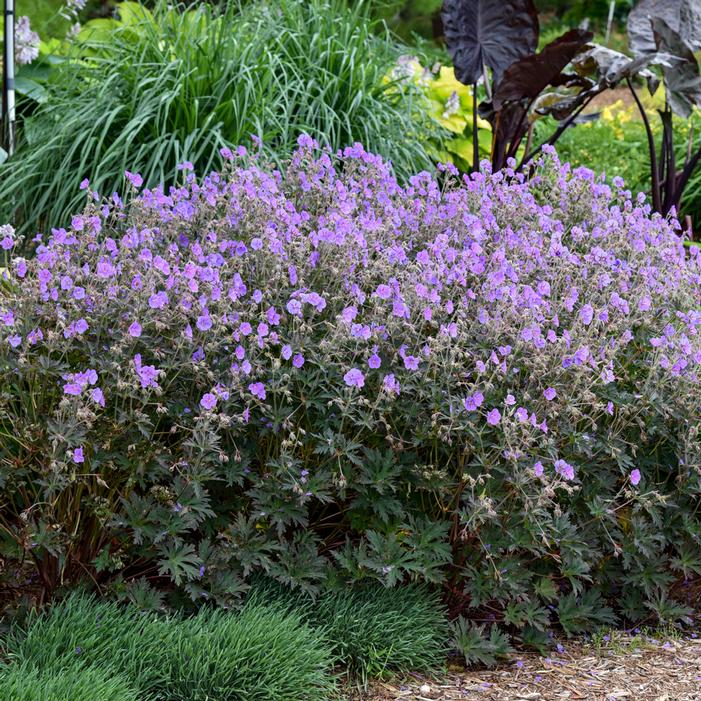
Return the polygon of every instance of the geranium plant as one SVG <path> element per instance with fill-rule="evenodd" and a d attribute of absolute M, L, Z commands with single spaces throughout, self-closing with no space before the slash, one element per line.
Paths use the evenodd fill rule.
<path fill-rule="evenodd" d="M 334 155 L 304 136 L 282 174 L 254 155 L 224 150 L 227 168 L 198 180 L 184 162 L 178 187 L 144 189 L 140 174 L 127 172 L 128 194 L 103 199 L 85 182 L 87 205 L 69 224 L 38 237 L 32 259 L 13 258 L 14 232 L 5 226 L 0 243 L 9 256 L 0 301 L 0 549 L 10 572 L 32 563 L 45 597 L 85 577 L 102 587 L 156 586 L 186 592 L 196 601 L 237 599 L 256 571 L 311 592 L 333 579 L 380 581 L 389 587 L 412 580 L 444 583 L 453 612 L 502 626 L 533 643 L 553 621 L 572 632 L 613 620 L 614 612 L 633 620 L 684 616 L 667 596 L 675 579 L 701 569 L 699 507 L 701 457 L 698 385 L 701 359 L 698 252 L 687 255 L 671 223 L 626 191 L 621 180 L 607 185 L 590 171 L 559 164 L 552 152 L 529 178 L 511 171 L 460 178 L 450 165 L 439 181 L 426 171 L 400 186 L 387 163 L 356 145 Z"/>

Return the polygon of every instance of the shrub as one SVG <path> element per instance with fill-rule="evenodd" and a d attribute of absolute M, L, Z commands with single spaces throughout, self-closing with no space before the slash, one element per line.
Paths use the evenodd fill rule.
<path fill-rule="evenodd" d="M 641 191 L 649 192 L 651 186 L 645 127 L 632 107 L 626 109 L 620 101 L 603 109 L 599 119 L 582 125 L 573 130 L 568 130 L 558 143 L 558 152 L 561 158 L 571 163 L 573 167 L 586 166 L 598 173 L 605 173 L 609 177 L 620 176 L 634 193 Z M 688 120 L 674 116 L 673 122 L 677 163 L 683 166 L 690 155 L 701 147 L 701 110 L 696 109 Z M 701 173 L 697 168 L 692 174 L 681 202 L 680 220 L 690 215 L 694 230 L 698 230 L 701 219 Z M 663 106 L 664 97 L 660 90 L 655 97 L 645 101 L 646 110 L 651 113 Z M 653 120 L 651 125 L 656 141 L 661 143 L 662 131 L 658 122 Z M 552 127 L 548 125 L 541 129 L 539 121 L 536 131 L 538 138 L 544 137 Z"/>
<path fill-rule="evenodd" d="M 120 677 L 109 677 L 97 670 L 83 670 L 77 673 L 75 670 L 59 671 L 55 669 L 39 671 L 28 666 L 0 667 L 0 697 L 5 701 L 96 701 L 142 701 L 134 690 Z"/>
<path fill-rule="evenodd" d="M 249 2 L 239 11 L 238 2 L 224 3 L 222 12 L 202 3 L 183 13 L 160 3 L 153 13 L 133 2 L 119 4 L 120 20 L 96 20 L 85 25 L 69 58 L 52 71 L 42 104 L 27 118 L 16 156 L 0 168 L 0 221 L 15 221 L 26 230 L 65 222 L 81 203 L 75 186 L 86 176 L 101 191 L 109 194 L 119 189 L 124 168 L 138 169 L 148 185 L 175 181 L 177 164 L 189 160 L 203 173 L 220 165 L 219 148 L 246 142 L 251 134 L 262 137 L 268 154 L 288 154 L 300 132 L 310 133 L 338 147 L 359 140 L 392 160 L 399 173 L 408 174 L 431 163 L 423 145 L 434 132 L 429 122 L 416 119 L 412 86 L 400 90 L 382 80 L 405 49 L 371 21 L 365 1 L 349 7 L 344 0 L 285 0 L 277 3 Z"/>
<path fill-rule="evenodd" d="M 299 614 L 311 625 L 322 630 L 336 664 L 342 665 L 349 675 L 364 683 L 370 678 L 381 677 L 389 672 L 432 672 L 443 665 L 447 651 L 448 628 L 446 614 L 438 593 L 423 586 L 407 586 L 392 590 L 377 584 L 354 588 L 331 589 L 313 599 L 301 592 L 295 592 L 270 580 L 265 580 L 254 585 L 249 599 L 283 606 Z"/>
<path fill-rule="evenodd" d="M 598 174 L 605 174 L 609 180 L 615 177 L 624 178 L 627 187 L 634 193 L 649 191 L 649 157 L 646 152 L 646 138 L 644 125 L 630 109 L 626 109 L 621 100 L 602 110 L 598 119 L 584 123 L 571 130 L 567 130 L 558 143 L 558 155 L 575 167 L 586 166 Z M 536 141 L 545 138 L 552 130 L 552 120 L 548 119 L 536 125 Z"/>
<path fill-rule="evenodd" d="M 305 701 L 310 698 L 325 699 L 335 684 L 330 672 L 331 658 L 322 633 L 313 631 L 294 613 L 272 606 L 248 605 L 238 613 L 204 610 L 194 617 L 159 617 L 78 595 L 74 595 L 32 619 L 24 630 L 14 629 L 3 647 L 12 665 L 7 667 L 9 680 L 14 680 L 21 670 L 38 670 L 36 685 L 44 684 L 51 673 L 65 674 L 67 678 L 90 680 L 100 674 L 112 674 L 115 689 L 124 688 L 124 678 L 138 691 L 140 701 L 157 698 L 161 701 L 203 701 L 207 699 L 222 701 Z M 61 697 L 60 701 L 81 701 L 83 696 L 74 697 Z M 113 697 L 96 695 L 92 697 L 109 701 Z M 28 697 L 33 701 L 44 700 L 44 696 Z"/>
<path fill-rule="evenodd" d="M 686 254 L 673 222 L 650 214 L 649 205 L 586 171 L 549 161 L 528 179 L 508 172 L 439 181 L 422 172 L 400 187 L 386 164 L 357 145 L 336 156 L 320 150 L 304 137 L 282 176 L 262 162 L 235 162 L 198 182 L 191 172 L 177 189 L 136 192 L 141 178 L 129 172 L 133 188 L 126 201 L 115 197 L 101 204 L 91 191 L 86 211 L 39 242 L 33 260 L 11 260 L 1 303 L 0 406 L 3 554 L 10 564 L 23 555 L 35 565 L 47 594 L 90 573 L 99 582 L 141 578 L 226 604 L 239 597 L 255 571 L 312 592 L 332 578 L 380 582 L 389 587 L 409 581 L 445 582 L 452 613 L 502 624 L 531 640 L 556 620 L 571 630 L 597 624 L 595 598 L 633 620 L 673 613 L 667 593 L 676 578 L 699 570 L 699 408 L 696 395 L 701 357 L 698 250 Z M 1 243 L 11 250 L 13 233 L 6 226 Z"/>

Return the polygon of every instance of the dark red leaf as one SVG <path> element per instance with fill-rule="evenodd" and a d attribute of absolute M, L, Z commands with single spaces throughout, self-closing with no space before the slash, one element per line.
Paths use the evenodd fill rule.
<path fill-rule="evenodd" d="M 505 103 L 520 101 L 525 99 L 532 100 L 538 97 L 545 88 L 554 83 L 559 82 L 563 70 L 592 38 L 592 33 L 580 29 L 576 29 L 568 32 L 545 47 L 540 53 L 527 56 L 512 64 L 506 71 L 497 86 L 493 99 L 494 107 L 498 112 Z"/>
<path fill-rule="evenodd" d="M 679 34 L 660 18 L 653 18 L 652 24 L 655 41 L 658 49 L 684 60 L 672 68 L 663 67 L 667 100 L 673 112 L 685 118 L 690 118 L 694 106 L 701 106 L 701 77 L 698 64 L 692 51 Z"/>
<path fill-rule="evenodd" d="M 628 15 L 628 32 L 630 49 L 636 55 L 651 53 L 657 50 L 655 38 L 653 33 L 651 21 L 656 18 L 663 20 L 673 31 L 677 32 L 688 45 L 695 51 L 701 49 L 701 0 L 640 0 Z"/>
<path fill-rule="evenodd" d="M 539 31 L 538 15 L 532 0 L 446 0 L 442 12 L 442 18 L 446 43 L 454 64 L 456 79 L 465 84 L 474 84 L 482 74 L 484 65 L 492 69 L 495 83 L 499 82 L 504 71 L 517 60 L 534 52 L 537 46 Z"/>

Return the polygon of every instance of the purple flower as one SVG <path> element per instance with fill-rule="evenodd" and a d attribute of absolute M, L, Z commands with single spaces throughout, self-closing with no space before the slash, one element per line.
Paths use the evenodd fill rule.
<path fill-rule="evenodd" d="M 582 323 L 587 326 L 592 322 L 594 315 L 594 311 L 593 307 L 589 304 L 585 304 L 580 310 L 579 317 Z"/>
<path fill-rule="evenodd" d="M 365 383 L 365 379 L 364 375 L 360 369 L 354 368 L 347 372 L 344 376 L 344 381 L 347 386 L 351 387 L 355 387 L 362 388 Z"/>
<path fill-rule="evenodd" d="M 631 470 L 630 477 L 630 481 L 633 486 L 637 486 L 640 483 L 641 479 L 641 474 L 638 468 Z"/>
<path fill-rule="evenodd" d="M 292 357 L 293 352 L 291 347 L 289 344 L 285 344 L 282 348 L 281 350 L 281 354 L 283 358 L 283 359 L 288 360 Z"/>
<path fill-rule="evenodd" d="M 390 298 L 392 294 L 392 290 L 388 285 L 384 284 L 380 284 L 376 289 L 375 294 L 381 299 L 385 300 Z"/>
<path fill-rule="evenodd" d="M 217 397 L 212 393 L 205 393 L 202 397 L 200 401 L 200 406 L 206 410 L 210 411 L 214 409 L 217 403 Z"/>
<path fill-rule="evenodd" d="M 374 369 L 378 369 L 381 365 L 381 358 L 377 353 L 373 353 L 368 360 L 368 364 L 370 368 Z"/>
<path fill-rule="evenodd" d="M 22 336 L 16 334 L 14 335 L 10 335 L 7 339 L 8 342 L 11 347 L 16 348 L 21 344 L 22 340 Z"/>
<path fill-rule="evenodd" d="M 73 461 L 78 464 L 84 463 L 84 454 L 83 447 L 79 447 L 73 450 Z"/>
<path fill-rule="evenodd" d="M 143 185 L 143 179 L 141 175 L 137 173 L 131 173 L 129 170 L 125 171 L 125 176 L 134 187 L 139 188 Z"/>
<path fill-rule="evenodd" d="M 165 307 L 168 303 L 169 299 L 167 293 L 163 291 L 158 292 L 150 296 L 148 301 L 149 305 L 152 309 L 161 309 Z"/>
<path fill-rule="evenodd" d="M 291 299 L 286 303 L 286 308 L 289 313 L 294 316 L 302 316 L 302 305 L 300 301 L 296 299 Z"/>
<path fill-rule="evenodd" d="M 340 316 L 344 322 L 349 324 L 353 322 L 359 312 L 355 306 L 345 307 Z"/>
<path fill-rule="evenodd" d="M 81 335 L 87 331 L 89 327 L 87 321 L 82 318 L 72 323 L 63 331 L 64 338 L 70 338 L 77 335 Z"/>
<path fill-rule="evenodd" d="M 557 396 L 556 390 L 554 388 L 550 387 L 545 390 L 543 394 L 546 400 L 551 401 Z"/>
<path fill-rule="evenodd" d="M 150 387 L 157 388 L 158 386 L 157 380 L 158 376 L 158 370 L 152 365 L 143 365 L 141 353 L 134 356 L 134 365 L 135 371 L 140 381 L 141 387 L 145 389 Z"/>
<path fill-rule="evenodd" d="M 207 314 L 203 314 L 198 317 L 196 324 L 197 328 L 201 331 L 209 330 L 212 326 L 212 322 L 211 317 Z"/>
<path fill-rule="evenodd" d="M 135 321 L 129 327 L 128 332 L 131 337 L 137 338 L 141 336 L 142 332 L 142 328 L 139 323 Z"/>
<path fill-rule="evenodd" d="M 560 459 L 555 461 L 554 465 L 556 473 L 561 475 L 567 480 L 573 480 L 575 476 L 574 469 L 571 465 L 564 460 Z"/>
<path fill-rule="evenodd" d="M 396 379 L 394 375 L 390 373 L 383 378 L 383 388 L 390 394 L 398 396 L 401 390 L 400 383 Z"/>
<path fill-rule="evenodd" d="M 265 385 L 261 382 L 257 382 L 249 384 L 248 389 L 253 396 L 261 400 L 261 401 L 266 399 L 266 392 Z"/>
<path fill-rule="evenodd" d="M 543 464 L 539 461 L 537 462 L 536 462 L 533 468 L 534 473 L 536 477 L 540 477 L 544 474 L 544 469 Z"/>
<path fill-rule="evenodd" d="M 404 364 L 407 369 L 414 371 L 418 370 L 419 366 L 419 358 L 412 355 L 408 355 L 404 357 Z"/>
<path fill-rule="evenodd" d="M 487 423 L 493 426 L 495 426 L 499 424 L 501 420 L 501 414 L 497 408 L 494 408 L 488 412 L 487 417 Z"/>
<path fill-rule="evenodd" d="M 305 359 L 303 355 L 301 354 L 296 354 L 293 358 L 292 362 L 293 366 L 297 368 L 301 368 L 304 364 L 305 363 Z"/>
<path fill-rule="evenodd" d="M 479 391 L 471 396 L 464 399 L 463 403 L 467 411 L 474 411 L 483 404 L 484 399 L 484 395 Z"/>
<path fill-rule="evenodd" d="M 82 393 L 83 387 L 82 385 L 76 382 L 69 382 L 63 385 L 63 390 L 64 394 L 72 396 L 78 396 Z"/>
<path fill-rule="evenodd" d="M 92 389 L 91 396 L 92 400 L 100 406 L 104 408 L 105 406 L 105 399 L 103 391 L 99 388 Z"/>

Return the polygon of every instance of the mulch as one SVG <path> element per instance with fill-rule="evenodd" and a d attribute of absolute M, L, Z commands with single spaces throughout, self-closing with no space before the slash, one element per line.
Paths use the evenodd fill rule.
<path fill-rule="evenodd" d="M 603 648 L 583 643 L 566 645 L 550 657 L 524 654 L 516 656 L 494 670 L 450 671 L 443 678 L 429 679 L 418 676 L 374 683 L 368 691 L 355 696 L 356 701 L 550 701 L 565 699 L 583 701 L 701 701 L 701 638 L 671 639 L 666 640 L 621 634 L 609 639 Z"/>

